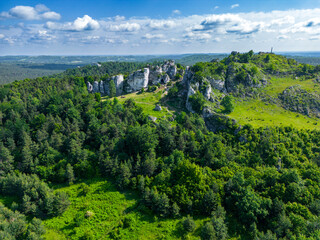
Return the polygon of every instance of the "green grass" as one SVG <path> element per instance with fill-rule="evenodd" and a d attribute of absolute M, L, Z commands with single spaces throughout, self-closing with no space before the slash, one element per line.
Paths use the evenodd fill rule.
<path fill-rule="evenodd" d="M 275 97 L 276 97 L 281 93 L 287 88 L 291 86 L 297 85 L 301 85 L 302 88 L 309 92 L 320 92 L 320 84 L 313 81 L 315 79 L 310 79 L 304 80 L 306 79 L 300 78 L 296 79 L 291 77 L 286 77 L 282 78 L 271 78 L 270 80 L 270 84 L 263 89 L 262 88 L 262 92 L 263 92 L 270 96 Z"/>
<path fill-rule="evenodd" d="M 241 124 L 250 124 L 254 127 L 279 126 L 290 126 L 294 127 L 298 129 L 316 129 L 320 130 L 320 121 L 316 119 L 310 118 L 306 116 L 301 114 L 288 111 L 274 104 L 265 103 L 259 100 L 251 100 L 249 101 L 237 101 L 235 104 L 235 108 L 233 112 L 229 116 L 237 120 Z"/>
<path fill-rule="evenodd" d="M 124 103 L 125 101 L 129 99 L 133 99 L 136 103 L 137 105 L 142 107 L 145 114 L 155 117 L 159 119 L 164 118 L 168 118 L 170 117 L 175 113 L 166 107 L 162 105 L 160 103 L 161 98 L 165 95 L 163 93 L 164 89 L 162 87 L 155 92 L 147 92 L 141 93 L 137 92 L 121 96 L 122 97 L 117 97 L 120 103 Z M 162 110 L 160 111 L 155 111 L 154 109 L 157 103 L 158 104 L 162 106 Z M 103 100 L 106 98 L 102 98 Z"/>
<path fill-rule="evenodd" d="M 57 189 L 67 192 L 70 196 L 71 204 L 65 213 L 61 216 L 43 221 L 46 227 L 46 232 L 45 239 L 49 240 L 74 239 L 145 239 L 184 239 L 180 226 L 181 219 L 164 219 L 156 217 L 147 209 L 138 204 L 138 200 L 139 196 L 135 193 L 130 191 L 118 192 L 111 182 L 104 180 L 95 179 L 87 182 L 90 189 L 89 193 L 85 197 L 82 193 L 81 184 L 77 184 L 65 187 L 58 187 Z M 205 221 L 210 220 L 207 218 L 200 218 L 195 220 L 197 228 L 194 233 L 187 236 L 187 239 L 199 239 L 200 230 Z M 87 220 L 84 216 L 87 211 L 92 211 L 95 215 Z M 78 214 L 82 219 L 82 223 L 76 225 L 75 219 Z M 125 218 L 130 218 L 131 222 L 130 226 L 124 226 Z"/>

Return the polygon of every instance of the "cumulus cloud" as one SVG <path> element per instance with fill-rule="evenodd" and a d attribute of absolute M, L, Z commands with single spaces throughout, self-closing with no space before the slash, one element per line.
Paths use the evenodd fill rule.
<path fill-rule="evenodd" d="M 222 14 L 220 15 L 212 15 L 208 17 L 198 25 L 193 27 L 192 31 L 201 31 L 212 32 L 212 31 L 220 33 L 232 33 L 244 35 L 249 34 L 255 33 L 261 30 L 263 25 L 262 23 L 258 22 L 254 22 L 247 20 L 243 18 L 238 15 L 232 14 Z"/>
<path fill-rule="evenodd" d="M 0 14 L 0 18 L 5 19 L 12 18 L 16 19 L 29 20 L 58 20 L 61 18 L 60 14 L 52 11 L 44 5 L 43 4 L 39 4 L 34 7 L 28 6 L 16 6 L 12 8 L 7 12 L 1 12 Z"/>
<path fill-rule="evenodd" d="M 78 17 L 74 22 L 61 23 L 51 22 L 47 22 L 46 25 L 47 28 L 53 30 L 75 31 L 85 31 L 96 30 L 100 28 L 100 26 L 99 22 L 93 19 L 89 16 L 88 15 L 84 15 L 82 18 Z"/>
<path fill-rule="evenodd" d="M 295 22 L 295 17 L 291 16 L 286 16 L 282 18 L 278 18 L 271 21 L 271 25 L 277 25 L 279 26 L 287 24 L 294 24 Z"/>
<path fill-rule="evenodd" d="M 174 15 L 168 18 L 161 19 L 151 18 L 140 18 L 134 17 L 127 19 L 122 16 L 118 16 L 96 19 L 86 15 L 69 22 L 59 22 L 50 20 L 45 24 L 23 22 L 23 25 L 16 24 L 2 27 L 0 36 L 2 45 L 22 46 L 26 43 L 32 43 L 45 46 L 44 41 L 50 41 L 51 47 L 55 44 L 60 44 L 58 50 L 62 46 L 71 46 L 75 49 L 82 44 L 91 44 L 102 51 L 107 49 L 109 53 L 129 53 L 133 46 L 139 48 L 140 53 L 155 53 L 152 51 L 161 51 L 165 48 L 169 52 L 182 52 L 229 51 L 233 50 L 246 51 L 248 44 L 256 51 L 264 51 L 266 46 L 273 45 L 277 41 L 277 48 L 282 47 L 282 51 L 288 50 L 290 46 L 295 50 L 311 50 L 317 46 L 320 34 L 320 9 L 313 9 L 262 12 L 249 12 L 182 16 Z M 18 16 L 22 18 L 34 18 L 38 15 L 42 18 L 54 18 L 50 10 L 43 5 L 38 5 L 31 9 L 27 9 L 27 14 Z M 300 40 L 299 44 L 294 44 L 294 40 Z M 161 48 L 156 47 L 161 43 Z M 9 17 L 14 18 L 8 13 Z"/>
<path fill-rule="evenodd" d="M 48 34 L 48 31 L 44 30 L 39 30 L 37 33 L 32 36 L 30 36 L 32 37 L 28 40 L 33 42 L 38 41 L 50 41 L 56 38 L 54 35 Z"/>
<path fill-rule="evenodd" d="M 232 6 L 231 4 L 231 9 L 232 9 L 236 8 L 240 6 L 239 4 L 233 4 Z"/>
<path fill-rule="evenodd" d="M 0 34 L 0 39 L 6 38 L 5 37 L 5 35 L 4 34 Z"/>
<path fill-rule="evenodd" d="M 177 24 L 172 20 L 151 20 L 148 25 L 153 29 L 164 29 L 176 27 Z"/>
<path fill-rule="evenodd" d="M 112 25 L 108 28 L 112 31 L 121 32 L 132 32 L 139 31 L 141 27 L 140 24 L 136 23 L 130 23 L 129 22 L 125 23 L 116 25 Z"/>

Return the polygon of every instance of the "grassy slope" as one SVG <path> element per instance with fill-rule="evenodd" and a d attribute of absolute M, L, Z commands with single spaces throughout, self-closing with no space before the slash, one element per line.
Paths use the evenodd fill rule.
<path fill-rule="evenodd" d="M 279 106 L 275 104 L 270 104 L 258 99 L 253 99 L 248 101 L 242 101 L 240 100 L 236 101 L 235 108 L 233 112 L 229 116 L 239 121 L 240 124 L 250 124 L 254 127 L 277 126 L 292 126 L 299 129 L 320 129 L 320 123 L 319 119 L 313 118 L 308 117 L 304 115 L 286 110 Z M 270 79 L 270 84 L 261 91 L 270 96 L 276 98 L 279 93 L 283 92 L 287 87 L 295 85 L 301 85 L 303 89 L 304 89 L 310 92 L 320 93 L 320 84 L 315 83 L 312 79 L 307 80 L 301 79 L 295 79 L 288 77 L 286 78 L 274 78 Z"/>
<path fill-rule="evenodd" d="M 156 104 L 160 104 L 160 100 L 164 95 L 163 93 L 164 89 L 163 87 L 153 92 L 147 92 L 141 93 L 137 92 L 125 95 L 121 97 L 117 97 L 120 103 L 124 103 L 127 99 L 134 99 L 138 106 L 142 106 L 144 113 L 151 116 L 156 117 L 159 119 L 162 118 L 167 118 L 172 116 L 174 112 L 169 110 L 165 107 L 162 106 L 162 110 L 160 111 L 155 111 L 154 109 L 156 105 Z"/>
<path fill-rule="evenodd" d="M 80 184 L 76 184 L 71 186 L 57 188 L 67 192 L 70 196 L 71 204 L 67 211 L 62 216 L 50 219 L 44 221 L 47 231 L 45 239 L 49 240 L 70 239 L 90 239 L 90 237 L 94 239 L 109 239 L 113 238 L 122 239 L 181 239 L 183 233 L 179 228 L 179 223 L 181 219 L 163 219 L 155 217 L 146 209 L 138 206 L 138 197 L 135 193 L 127 191 L 121 193 L 117 191 L 113 184 L 105 180 L 94 179 L 87 182 L 90 188 L 90 192 L 85 197 L 81 192 Z M 84 219 L 80 226 L 75 225 L 74 219 L 77 213 L 84 217 L 86 211 L 92 211 L 95 215 L 89 219 Z M 196 235 L 200 233 L 200 228 L 207 219 L 196 219 L 197 228 L 194 235 L 190 234 L 188 239 L 200 239 Z M 133 219 L 131 226 L 127 228 L 123 226 L 124 219 L 129 217 Z"/>

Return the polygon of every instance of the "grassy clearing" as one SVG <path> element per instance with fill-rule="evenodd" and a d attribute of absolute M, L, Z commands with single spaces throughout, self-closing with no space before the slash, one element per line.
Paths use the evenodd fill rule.
<path fill-rule="evenodd" d="M 287 88 L 291 86 L 297 85 L 301 85 L 302 88 L 309 92 L 320 92 L 320 85 L 319 83 L 315 83 L 313 79 L 308 79 L 306 80 L 302 78 L 297 79 L 290 77 L 287 77 L 283 78 L 271 78 L 270 81 L 270 85 L 261 90 L 264 92 L 268 95 L 273 96 L 271 97 L 276 97 L 281 93 Z"/>
<path fill-rule="evenodd" d="M 306 116 L 301 114 L 288 111 L 274 104 L 265 103 L 259 100 L 251 100 L 249 101 L 238 101 L 236 102 L 234 111 L 228 115 L 232 118 L 236 119 L 241 124 L 250 124 L 254 127 L 279 126 L 290 126 L 294 127 L 298 129 L 316 129 L 320 130 L 320 121 L 316 119 L 310 118 Z"/>
<path fill-rule="evenodd" d="M 155 92 L 147 92 L 141 93 L 137 92 L 125 95 L 118 97 L 119 102 L 122 103 L 129 99 L 133 99 L 137 104 L 137 105 L 142 107 L 144 112 L 148 115 L 155 117 L 159 119 L 163 118 L 167 118 L 171 117 L 174 113 L 174 111 L 170 111 L 167 107 L 162 105 L 162 110 L 160 111 L 155 111 L 154 109 L 156 105 L 156 104 L 160 104 L 160 100 L 164 95 L 163 90 L 164 92 L 164 88 L 160 88 Z M 103 100 L 105 99 L 104 97 Z"/>
<path fill-rule="evenodd" d="M 149 210 L 138 204 L 138 197 L 135 193 L 128 191 L 122 193 L 117 191 L 112 183 L 105 180 L 94 179 L 86 182 L 90 190 L 85 197 L 82 192 L 83 188 L 81 184 L 77 184 L 66 187 L 60 187 L 56 189 L 66 191 L 70 196 L 71 204 L 67 211 L 62 216 L 50 219 L 44 221 L 47 231 L 45 239 L 49 240 L 80 239 L 146 239 L 184 239 L 183 232 L 180 228 L 180 223 L 181 219 L 163 219 L 155 217 Z M 200 218 L 195 220 L 197 227 L 193 234 L 188 234 L 187 239 L 199 239 L 200 230 L 205 221 L 210 220 L 207 218 Z M 84 218 L 87 211 L 91 211 L 94 215 L 90 218 Z"/>

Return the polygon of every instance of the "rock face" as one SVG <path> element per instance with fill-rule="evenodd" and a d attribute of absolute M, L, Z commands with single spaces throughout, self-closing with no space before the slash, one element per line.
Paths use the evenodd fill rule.
<path fill-rule="evenodd" d="M 170 80 L 170 78 L 168 74 L 165 74 L 161 76 L 160 84 L 161 82 L 161 84 L 165 84 L 169 82 Z"/>
<path fill-rule="evenodd" d="M 149 78 L 149 68 L 144 68 L 143 70 L 139 70 L 129 75 L 127 82 L 127 88 L 126 90 L 128 93 L 141 90 L 141 89 L 146 87 L 148 86 Z"/>
<path fill-rule="evenodd" d="M 204 94 L 203 94 L 206 99 L 206 100 L 210 100 L 211 98 L 212 89 L 210 85 L 209 84 L 205 90 Z"/>
<path fill-rule="evenodd" d="M 319 95 L 311 93 L 303 89 L 302 89 L 300 85 L 296 85 L 287 88 L 278 96 L 284 108 L 291 111 L 300 113 L 309 116 L 314 116 L 320 118 L 320 99 Z"/>
<path fill-rule="evenodd" d="M 149 83 L 150 85 L 154 85 L 160 83 L 163 71 L 162 72 L 162 67 L 160 66 L 156 66 L 156 67 L 150 70 L 149 77 Z"/>
<path fill-rule="evenodd" d="M 173 79 L 177 73 L 177 68 L 174 61 L 167 61 L 167 63 L 166 61 L 162 67 L 163 71 L 167 73 L 171 79 Z"/>
<path fill-rule="evenodd" d="M 87 89 L 89 93 L 92 93 L 93 89 L 93 87 L 91 83 L 89 82 L 87 82 Z"/>
<path fill-rule="evenodd" d="M 191 85 L 190 83 L 189 86 L 187 95 L 186 106 L 187 110 L 193 113 L 195 113 L 195 112 L 192 108 L 191 103 L 189 101 L 189 97 L 195 94 L 196 92 L 196 91 Z M 198 88 L 198 83 L 193 87 Z"/>
<path fill-rule="evenodd" d="M 216 89 L 225 93 L 226 92 L 225 85 L 225 81 L 218 79 L 211 78 L 209 79 L 211 86 L 212 84 L 212 87 Z"/>
<path fill-rule="evenodd" d="M 105 89 L 104 85 L 105 85 L 104 81 L 100 81 L 99 84 L 99 92 L 104 95 L 105 93 Z"/>
<path fill-rule="evenodd" d="M 94 81 L 93 86 L 93 91 L 91 92 L 95 93 L 99 92 L 99 85 L 98 81 Z"/>
<path fill-rule="evenodd" d="M 123 87 L 124 79 L 123 75 L 115 75 L 117 76 L 113 76 L 112 79 L 114 81 L 116 88 L 116 95 L 118 96 L 122 95 L 123 91 Z"/>

